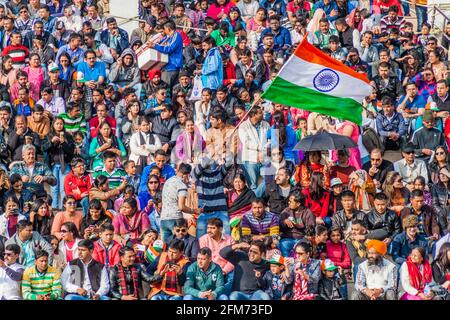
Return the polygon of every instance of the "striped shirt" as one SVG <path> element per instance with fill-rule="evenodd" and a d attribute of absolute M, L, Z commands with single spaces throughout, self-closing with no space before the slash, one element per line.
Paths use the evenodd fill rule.
<path fill-rule="evenodd" d="M 64 127 L 67 132 L 71 134 L 76 133 L 74 132 L 80 131 L 86 134 L 87 129 L 86 128 L 86 122 L 83 115 L 81 115 L 77 118 L 71 118 L 67 113 L 63 113 L 59 115 L 64 121 Z"/>
<path fill-rule="evenodd" d="M 403 29 L 406 22 L 404 18 L 402 17 L 396 17 L 398 18 L 394 21 L 391 21 L 387 15 L 381 19 L 380 24 L 382 32 L 391 30 L 392 29 L 396 29 L 401 30 Z"/>
<path fill-rule="evenodd" d="M 27 268 L 23 274 L 22 285 L 22 295 L 25 300 L 37 300 L 37 295 L 43 295 L 50 294 L 51 300 L 55 300 L 59 299 L 62 295 L 62 289 L 60 279 L 60 273 L 54 268 L 49 265 L 47 269 L 44 273 L 40 273 L 37 269 L 35 265 L 31 267 Z"/>
<path fill-rule="evenodd" d="M 242 235 L 263 235 L 268 236 L 279 235 L 279 220 L 278 216 L 272 213 L 266 211 L 261 219 L 257 219 L 252 213 L 249 213 L 244 215 L 241 223 Z"/>
<path fill-rule="evenodd" d="M 121 185 L 122 181 L 122 177 L 126 177 L 127 176 L 126 172 L 122 169 L 120 168 L 116 168 L 110 173 L 108 173 L 104 168 L 100 169 L 99 169 L 94 172 L 94 178 L 98 177 L 100 175 L 108 176 L 109 186 L 110 189 L 114 189 Z"/>
<path fill-rule="evenodd" d="M 228 210 L 223 184 L 223 180 L 227 173 L 227 168 L 223 165 L 218 167 L 214 170 L 209 169 L 205 169 L 199 164 L 194 169 L 194 175 L 197 180 L 196 184 L 199 203 L 200 206 L 204 204 L 203 208 L 205 213 L 211 212 L 224 211 Z"/>

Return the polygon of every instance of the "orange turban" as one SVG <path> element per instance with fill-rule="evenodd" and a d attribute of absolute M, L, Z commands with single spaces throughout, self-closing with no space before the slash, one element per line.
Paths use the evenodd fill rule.
<path fill-rule="evenodd" d="M 377 240 L 371 240 L 367 242 L 367 250 L 369 250 L 372 248 L 374 248 L 377 252 L 379 254 L 383 256 L 386 255 L 387 251 L 387 245 L 383 241 Z"/>

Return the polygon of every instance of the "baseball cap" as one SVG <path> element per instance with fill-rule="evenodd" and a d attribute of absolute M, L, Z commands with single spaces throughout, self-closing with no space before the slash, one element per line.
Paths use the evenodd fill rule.
<path fill-rule="evenodd" d="M 59 71 L 59 68 L 57 64 L 55 63 L 50 63 L 48 66 L 48 72 L 52 72 Z"/>
<path fill-rule="evenodd" d="M 324 271 L 333 271 L 337 269 L 337 268 L 334 264 L 330 259 L 325 259 L 321 264 L 321 269 Z"/>
<path fill-rule="evenodd" d="M 406 143 L 402 149 L 402 152 L 408 153 L 416 151 L 415 150 L 415 145 L 410 142 L 409 142 L 407 143 Z"/>
<path fill-rule="evenodd" d="M 79 71 L 77 71 L 76 74 L 76 81 L 82 83 L 84 83 L 88 81 L 85 78 L 83 73 Z"/>
<path fill-rule="evenodd" d="M 284 257 L 278 254 L 274 254 L 270 260 L 269 261 L 270 265 L 271 264 L 283 265 L 284 263 Z"/>
<path fill-rule="evenodd" d="M 338 185 L 342 185 L 343 184 L 340 178 L 333 178 L 330 183 L 330 186 L 333 187 Z"/>

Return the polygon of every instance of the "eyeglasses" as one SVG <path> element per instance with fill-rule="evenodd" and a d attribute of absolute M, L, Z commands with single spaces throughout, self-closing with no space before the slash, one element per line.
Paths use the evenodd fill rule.
<path fill-rule="evenodd" d="M 175 229 L 176 234 L 177 233 L 181 232 L 185 232 L 188 230 L 185 228 L 181 228 L 179 229 Z"/>
<path fill-rule="evenodd" d="M 71 206 L 76 204 L 76 202 L 66 202 L 66 204 Z"/>
<path fill-rule="evenodd" d="M 399 183 L 400 183 L 404 180 L 401 179 L 399 179 L 394 182 Z"/>

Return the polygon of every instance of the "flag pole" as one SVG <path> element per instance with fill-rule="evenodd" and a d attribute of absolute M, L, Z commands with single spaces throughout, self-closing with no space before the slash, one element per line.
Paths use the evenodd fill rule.
<path fill-rule="evenodd" d="M 239 122 L 234 129 L 232 133 L 233 134 L 246 119 L 246 118 L 251 111 L 251 110 L 263 99 L 259 96 L 252 104 L 248 111 L 247 111 L 243 117 Z"/>

